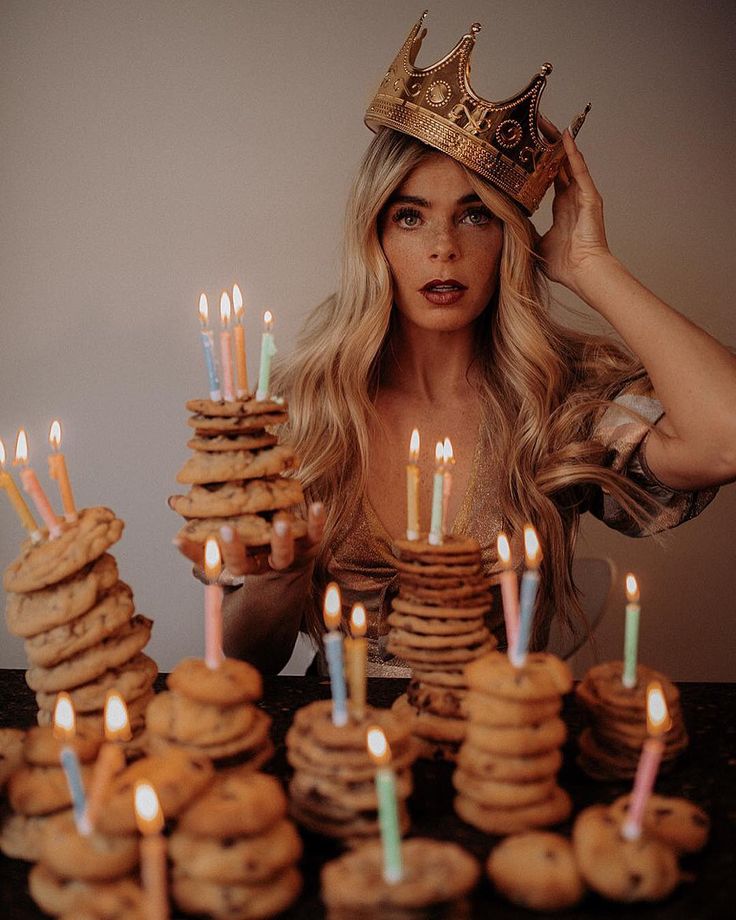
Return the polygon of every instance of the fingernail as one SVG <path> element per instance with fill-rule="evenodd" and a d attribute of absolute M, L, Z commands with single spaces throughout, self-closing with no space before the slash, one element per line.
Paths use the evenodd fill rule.
<path fill-rule="evenodd" d="M 316 516 L 321 516 L 324 512 L 324 504 L 321 502 L 316 502 L 311 505 L 311 509 L 312 513 Z"/>
<path fill-rule="evenodd" d="M 283 520 L 278 520 L 274 522 L 273 527 L 275 534 L 280 537 L 284 537 L 288 534 L 289 526 L 287 522 Z"/>
<path fill-rule="evenodd" d="M 182 547 L 182 541 L 179 537 L 175 537 L 171 540 L 172 544 L 178 548 Z"/>
<path fill-rule="evenodd" d="M 221 536 L 225 542 L 229 543 L 233 542 L 234 536 L 234 532 L 233 528 L 228 525 L 221 526 L 219 531 Z"/>

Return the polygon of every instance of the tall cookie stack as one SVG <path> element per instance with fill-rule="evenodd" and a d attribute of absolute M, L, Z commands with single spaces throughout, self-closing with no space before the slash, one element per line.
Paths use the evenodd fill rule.
<path fill-rule="evenodd" d="M 366 738 L 368 726 L 375 725 L 383 729 L 392 753 L 392 762 L 396 775 L 399 816 L 403 833 L 409 829 L 409 818 L 405 803 L 412 790 L 411 767 L 417 752 L 410 725 L 397 719 L 390 711 L 366 707 L 365 717 L 359 721 L 352 719 L 344 726 L 335 726 L 331 720 L 332 706 L 331 701 L 317 701 L 298 710 L 286 737 L 287 757 L 294 771 L 289 790 L 292 815 L 300 825 L 312 831 L 341 840 L 351 847 L 379 836 L 378 805 L 375 788 L 375 765 L 367 751 Z"/>
<path fill-rule="evenodd" d="M 394 705 L 396 713 L 413 721 L 413 732 L 421 742 L 420 757 L 454 760 L 465 735 L 465 719 L 460 706 L 468 688 L 463 669 L 470 662 L 494 648 L 496 644 L 486 625 L 485 618 L 491 608 L 490 582 L 483 574 L 479 544 L 473 539 L 448 536 L 442 545 L 434 546 L 425 541 L 396 540 L 394 546 L 399 574 L 399 594 L 393 601 L 389 622 L 388 650 L 411 666 L 412 677 L 407 694 L 399 698 Z"/>
<path fill-rule="evenodd" d="M 128 702 L 134 746 L 142 729 L 145 708 L 152 695 L 152 686 L 158 670 L 154 662 L 141 652 L 150 637 L 152 621 L 135 613 L 131 588 L 119 579 L 117 563 L 107 551 L 120 538 L 124 525 L 109 508 L 93 507 L 81 510 L 75 523 L 64 523 L 60 537 L 36 544 L 26 541 L 19 556 L 5 571 L 4 585 L 9 594 L 5 616 L 10 632 L 25 639 L 25 649 L 31 667 L 26 673 L 27 684 L 36 692 L 39 724 L 50 724 L 57 692 L 69 691 L 77 713 L 77 728 L 103 734 L 103 709 L 107 690 L 114 686 Z"/>
<path fill-rule="evenodd" d="M 296 467 L 296 457 L 288 447 L 277 443 L 277 437 L 267 431 L 268 427 L 283 424 L 288 418 L 285 402 L 273 400 L 258 401 L 250 398 L 236 401 L 217 401 L 198 399 L 187 402 L 187 409 L 194 413 L 187 423 L 196 431 L 188 445 L 194 452 L 177 475 L 177 482 L 191 486 L 187 494 L 170 496 L 169 507 L 188 520 L 178 535 L 203 546 L 209 537 L 216 536 L 220 527 L 227 524 L 236 532 L 245 546 L 255 555 L 268 556 L 272 524 L 275 515 L 289 516 L 297 540 L 306 534 L 306 523 L 288 515 L 287 509 L 302 502 L 303 494 L 299 481 L 282 475 Z"/>
<path fill-rule="evenodd" d="M 563 661 L 548 653 L 529 654 L 523 667 L 514 667 L 504 653 L 492 652 L 465 668 L 469 691 L 463 704 L 468 715 L 467 735 L 459 754 L 453 783 L 458 792 L 454 809 L 464 821 L 488 833 L 505 835 L 556 824 L 566 819 L 571 811 L 570 797 L 557 785 L 556 776 L 562 762 L 560 749 L 566 738 L 566 726 L 559 716 L 562 695 L 572 689 L 572 674 Z"/>
<path fill-rule="evenodd" d="M 183 911 L 229 920 L 255 920 L 274 916 L 292 905 L 301 890 L 301 877 L 296 865 L 302 854 L 301 841 L 292 823 L 286 818 L 287 801 L 279 782 L 273 777 L 257 773 L 219 775 L 212 786 L 181 815 L 169 842 L 169 852 L 173 865 L 173 898 Z"/>
<path fill-rule="evenodd" d="M 187 658 L 179 662 L 167 679 L 169 690 L 158 694 L 149 704 L 146 717 L 148 748 L 155 753 L 164 753 L 172 744 L 191 753 L 206 754 L 218 767 L 236 762 L 255 770 L 272 756 L 273 748 L 269 735 L 271 718 L 254 704 L 263 695 L 261 674 L 247 662 L 225 658 L 217 669 L 210 669 L 202 659 Z"/>
<path fill-rule="evenodd" d="M 688 738 L 683 719 L 677 687 L 662 674 L 641 664 L 637 665 L 636 686 L 629 689 L 622 684 L 623 664 L 619 660 L 599 664 L 590 669 L 576 689 L 576 695 L 586 712 L 589 724 L 578 737 L 579 751 L 578 763 L 591 778 L 603 780 L 630 778 L 635 775 L 642 747 L 647 736 L 646 699 L 647 686 L 652 681 L 660 681 L 672 723 L 671 728 L 661 736 L 665 746 L 662 758 L 662 768 L 666 768 L 688 744 Z"/>

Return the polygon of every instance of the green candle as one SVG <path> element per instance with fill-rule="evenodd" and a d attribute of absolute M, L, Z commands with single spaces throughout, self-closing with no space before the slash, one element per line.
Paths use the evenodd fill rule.
<path fill-rule="evenodd" d="M 271 361 L 277 350 L 271 330 L 273 319 L 271 312 L 267 310 L 264 314 L 264 330 L 262 335 L 258 386 L 256 394 L 256 399 L 260 401 L 268 399 L 269 393 Z"/>
<path fill-rule="evenodd" d="M 379 822 L 383 854 L 383 877 L 387 883 L 396 883 L 402 879 L 403 873 L 401 846 L 401 836 L 397 804 L 395 775 L 391 765 L 391 753 L 383 731 L 375 726 L 368 729 L 367 736 L 367 745 L 370 756 L 376 764 L 375 786 L 378 803 Z"/>
<path fill-rule="evenodd" d="M 445 475 L 443 442 L 436 442 L 436 468 L 433 480 L 433 487 L 431 521 L 428 542 L 433 545 L 438 545 L 442 544 L 443 526 L 443 502 Z"/>
<path fill-rule="evenodd" d="M 639 591 L 636 578 L 630 573 L 626 579 L 626 590 L 628 602 L 626 606 L 625 615 L 624 664 L 622 679 L 623 687 L 630 688 L 635 687 L 637 682 L 636 672 L 637 666 L 639 624 L 640 616 Z"/>

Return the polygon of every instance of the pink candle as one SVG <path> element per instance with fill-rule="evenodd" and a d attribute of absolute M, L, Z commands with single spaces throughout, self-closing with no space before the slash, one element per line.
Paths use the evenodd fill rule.
<path fill-rule="evenodd" d="M 503 566 L 500 578 L 503 610 L 507 639 L 507 652 L 510 656 L 514 649 L 518 635 L 519 609 L 518 578 L 512 567 L 509 540 L 502 531 L 497 537 L 497 547 L 498 557 Z"/>
<path fill-rule="evenodd" d="M 17 437 L 14 464 L 23 466 L 19 474 L 24 491 L 30 496 L 38 512 L 48 529 L 51 539 L 57 538 L 61 533 L 60 523 L 49 502 L 33 470 L 27 466 L 28 460 L 28 449 L 27 436 L 24 429 L 20 429 Z"/>
<path fill-rule="evenodd" d="M 647 802 L 653 788 L 665 746 L 661 736 L 667 732 L 672 725 L 661 684 L 657 681 L 652 681 L 647 687 L 647 726 L 649 738 L 645 741 L 639 761 L 625 821 L 621 829 L 622 835 L 629 840 L 639 839 L 641 833 L 643 818 Z"/>
<path fill-rule="evenodd" d="M 111 782 L 126 766 L 126 757 L 120 742 L 131 740 L 131 732 L 126 702 L 117 691 L 112 690 L 107 692 L 104 711 L 104 729 L 106 741 L 100 748 L 93 772 L 88 800 L 87 814 L 90 825 L 94 829 L 101 808 Z"/>
<path fill-rule="evenodd" d="M 219 584 L 210 583 L 205 586 L 205 662 L 208 668 L 215 669 L 219 667 L 224 658 L 222 649 L 223 641 L 222 607 L 223 589 Z M 214 538 L 210 538 L 206 541 L 205 554 L 205 572 L 208 579 L 212 582 L 216 581 L 221 571 L 221 557 L 218 543 Z"/>
<path fill-rule="evenodd" d="M 221 327 L 220 338 L 221 362 L 223 381 L 223 396 L 226 401 L 233 401 L 235 398 L 233 382 L 233 373 L 232 338 L 230 330 L 231 305 L 229 296 L 227 292 L 222 292 L 220 304 Z"/>
<path fill-rule="evenodd" d="M 449 438 L 445 437 L 443 444 L 443 460 L 444 464 L 442 506 L 442 531 L 444 536 L 451 530 L 451 526 L 448 515 L 449 502 L 452 486 L 452 467 L 455 463 L 454 454 L 451 442 Z"/>
<path fill-rule="evenodd" d="M 169 920 L 166 841 L 161 832 L 163 828 L 164 820 L 157 795 L 153 787 L 145 781 L 135 783 L 134 800 L 136 819 L 142 838 L 140 845 L 141 880 L 143 892 L 144 914 L 149 920 Z"/>

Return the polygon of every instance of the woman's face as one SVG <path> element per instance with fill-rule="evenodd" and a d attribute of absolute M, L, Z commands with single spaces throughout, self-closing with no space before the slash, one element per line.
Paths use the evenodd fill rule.
<path fill-rule="evenodd" d="M 472 323 L 485 309 L 496 289 L 503 238 L 502 222 L 481 201 L 470 185 L 461 167 L 445 154 L 437 153 L 419 164 L 392 196 L 383 211 L 379 228 L 381 244 L 391 270 L 394 286 L 394 302 L 403 317 L 421 328 L 438 331 L 455 331 Z"/>

